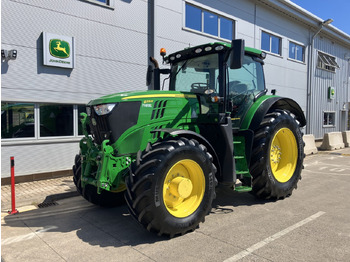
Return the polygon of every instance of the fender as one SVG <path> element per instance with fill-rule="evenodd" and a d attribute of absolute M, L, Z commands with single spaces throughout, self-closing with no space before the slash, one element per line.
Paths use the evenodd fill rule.
<path fill-rule="evenodd" d="M 199 142 L 207 147 L 207 149 L 213 157 L 213 162 L 216 166 L 218 171 L 217 174 L 218 175 L 222 174 L 221 173 L 221 168 L 219 159 L 217 154 L 214 148 L 211 144 L 206 138 L 199 134 L 193 131 L 180 129 L 164 128 L 160 129 L 156 129 L 151 131 L 151 133 L 159 132 L 163 132 L 166 134 L 173 136 L 179 136 L 187 138 L 193 138 L 195 139 Z"/>
<path fill-rule="evenodd" d="M 280 97 L 274 96 L 263 96 L 257 100 L 249 110 L 244 119 L 242 124 L 241 129 L 246 130 L 246 129 L 257 130 L 261 122 L 268 111 L 272 109 L 284 109 L 289 111 L 294 114 L 299 122 L 300 127 L 306 126 L 306 120 L 303 112 L 300 106 L 293 100 L 289 98 Z"/>

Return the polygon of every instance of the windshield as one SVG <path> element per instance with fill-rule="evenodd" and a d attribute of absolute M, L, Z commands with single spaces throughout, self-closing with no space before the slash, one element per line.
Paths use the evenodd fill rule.
<path fill-rule="evenodd" d="M 173 65 L 171 71 L 171 75 L 170 90 L 173 90 L 186 92 L 203 93 L 207 90 L 213 90 L 214 92 L 218 92 L 218 87 L 219 83 L 218 78 L 219 74 L 218 61 L 218 54 L 210 54 L 210 55 L 198 57 L 192 59 L 181 61 Z"/>

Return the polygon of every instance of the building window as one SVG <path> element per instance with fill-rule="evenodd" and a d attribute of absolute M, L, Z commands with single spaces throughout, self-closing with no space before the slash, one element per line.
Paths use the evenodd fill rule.
<path fill-rule="evenodd" d="M 40 104 L 40 137 L 59 136 L 73 136 L 73 105 L 60 105 L 44 104 Z"/>
<path fill-rule="evenodd" d="M 273 53 L 281 56 L 281 44 L 282 40 L 281 38 L 265 32 L 263 30 L 262 32 L 261 45 L 261 49 L 262 49 L 271 53 Z"/>
<path fill-rule="evenodd" d="M 334 56 L 331 56 L 327 54 L 323 53 L 319 51 L 318 50 L 318 55 L 317 66 L 318 68 L 333 72 L 335 72 L 335 69 L 338 68 L 338 69 L 340 68 L 338 64 L 337 64 Z"/>
<path fill-rule="evenodd" d="M 113 9 L 114 7 L 114 1 L 116 0 L 84 0 L 82 1 L 90 2 L 90 3 L 102 6 L 108 7 Z"/>
<path fill-rule="evenodd" d="M 234 35 L 234 21 L 230 19 L 211 12 L 186 3 L 185 8 L 185 27 L 191 29 L 204 33 L 228 40 L 232 40 Z"/>
<path fill-rule="evenodd" d="M 305 48 L 302 46 L 298 44 L 291 42 L 289 42 L 289 58 L 303 62 L 305 62 Z"/>
<path fill-rule="evenodd" d="M 2 103 L 1 108 L 1 138 L 34 138 L 35 134 L 35 129 L 34 104 L 28 103 Z"/>
<path fill-rule="evenodd" d="M 335 112 L 324 112 L 323 123 L 323 127 L 335 127 Z"/>
<path fill-rule="evenodd" d="M 79 105 L 77 106 L 69 104 L 43 104 L 25 103 L 3 102 L 1 104 L 1 139 L 33 139 L 37 140 L 42 138 L 75 137 L 82 135 L 82 129 L 79 117 L 80 112 L 86 112 L 85 105 Z"/>

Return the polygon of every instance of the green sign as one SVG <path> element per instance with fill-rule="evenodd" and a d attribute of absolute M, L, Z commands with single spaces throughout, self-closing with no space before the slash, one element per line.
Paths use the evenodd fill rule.
<path fill-rule="evenodd" d="M 74 53 L 75 46 L 74 37 L 69 36 L 59 35 L 52 33 L 43 32 L 43 65 L 48 66 L 60 67 L 67 68 L 74 68 L 75 62 L 75 51 Z"/>
<path fill-rule="evenodd" d="M 334 87 L 328 87 L 328 99 L 334 99 L 335 97 L 335 91 Z"/>
<path fill-rule="evenodd" d="M 69 57 L 70 55 L 70 45 L 68 42 L 58 39 L 51 39 L 49 45 L 49 50 L 51 55 L 57 58 L 59 58 L 64 59 Z"/>

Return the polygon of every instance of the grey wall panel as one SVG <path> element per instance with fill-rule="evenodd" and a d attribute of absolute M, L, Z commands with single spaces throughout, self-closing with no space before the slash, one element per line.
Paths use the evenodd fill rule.
<path fill-rule="evenodd" d="M 135 1 L 131 4 L 123 3 L 123 9 L 110 10 L 79 1 L 60 1 L 69 6 L 68 2 L 74 5 L 84 5 L 87 10 L 86 14 L 81 12 L 79 8 L 75 6 L 78 14 L 73 15 L 68 12 L 57 11 L 46 1 L 4 1 L 2 12 L 2 43 L 6 48 L 18 50 L 18 57 L 16 61 L 10 61 L 5 72 L 2 68 L 2 100 L 19 100 L 57 102 L 72 102 L 81 103 L 86 101 L 86 94 L 90 93 L 92 98 L 99 94 L 106 94 L 120 91 L 144 89 L 144 81 L 147 62 L 147 52 L 143 52 L 147 44 L 147 23 L 142 23 L 138 21 L 147 21 L 147 1 Z M 75 37 L 76 45 L 76 66 L 73 70 L 42 66 L 42 31 L 51 32 Z M 135 13 L 140 19 L 132 19 L 137 24 L 130 23 L 132 29 L 126 27 L 122 24 L 113 25 L 119 21 L 111 17 L 123 17 L 126 23 Z M 24 90 L 22 95 L 14 98 L 6 88 Z M 92 7 L 99 17 L 92 17 L 103 22 L 91 21 L 92 13 Z M 51 90 L 59 90 L 65 93 L 58 97 L 56 92 L 51 92 Z M 32 93 L 35 94 L 42 91 L 41 96 L 28 96 Z M 13 16 L 11 10 L 15 10 L 20 16 Z M 133 81 L 130 81 L 132 71 Z M 60 4 L 56 8 L 63 8 Z"/>
<path fill-rule="evenodd" d="M 342 127 L 346 124 L 341 122 L 345 120 L 341 118 L 344 106 L 348 101 L 347 97 L 348 91 L 347 81 L 349 74 L 348 72 L 349 68 L 349 64 L 345 58 L 350 49 L 340 45 L 332 40 L 321 35 L 315 38 L 315 49 L 313 54 L 314 58 L 313 69 L 313 76 L 311 102 L 311 124 L 310 122 L 311 131 L 315 136 L 317 138 L 322 138 L 326 132 L 341 131 Z M 317 51 L 323 52 L 335 57 L 340 68 L 333 72 L 331 72 L 317 68 Z M 335 127 L 323 127 L 323 115 L 325 111 L 335 112 Z M 330 86 L 335 88 L 335 99 L 328 99 L 328 89 Z"/>
<path fill-rule="evenodd" d="M 71 169 L 74 162 L 74 157 L 79 151 L 78 142 L 74 142 L 70 143 L 61 143 L 37 145 L 6 146 L 2 146 L 1 155 L 1 177 L 10 177 L 10 156 L 15 156 L 15 175 L 17 176 L 61 170 L 66 170 Z"/>
<path fill-rule="evenodd" d="M 2 101 L 21 101 L 44 102 L 67 103 L 85 103 L 94 98 L 111 93 L 134 90 L 146 90 L 145 83 L 146 65 L 121 62 L 114 60 L 104 60 L 94 57 L 78 56 L 76 60 L 80 63 L 76 68 L 72 70 L 41 67 L 42 71 L 38 74 L 30 60 L 36 59 L 36 52 L 32 50 L 26 50 L 23 48 L 18 48 L 18 57 L 16 61 L 10 61 L 8 66 L 7 73 L 2 75 Z M 28 51 L 25 57 L 20 53 Z M 130 71 L 136 76 L 131 78 Z"/>
<path fill-rule="evenodd" d="M 307 71 L 307 62 L 302 63 L 290 60 L 289 58 L 289 41 L 295 42 L 305 47 L 305 60 L 307 57 L 307 51 L 309 31 L 303 25 L 288 17 L 280 13 L 274 11 L 259 3 L 256 10 L 256 19 L 255 42 L 256 48 L 261 48 L 261 32 L 265 31 L 281 38 L 282 39 L 281 48 L 281 56 L 272 54 L 268 54 L 265 60 L 265 69 L 266 85 L 269 90 L 273 89 L 277 89 L 277 95 L 288 97 L 293 99 L 299 103 L 303 110 L 306 110 Z"/>

